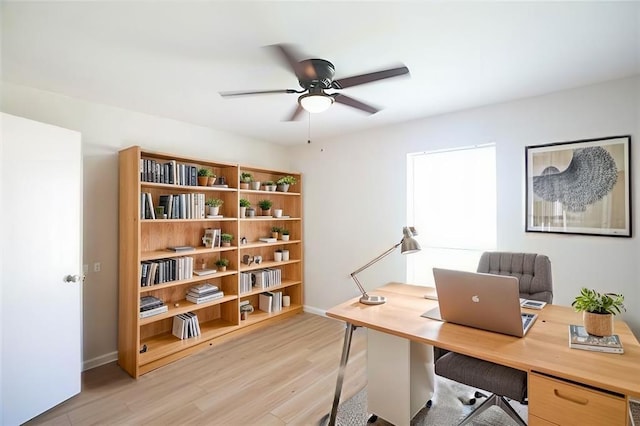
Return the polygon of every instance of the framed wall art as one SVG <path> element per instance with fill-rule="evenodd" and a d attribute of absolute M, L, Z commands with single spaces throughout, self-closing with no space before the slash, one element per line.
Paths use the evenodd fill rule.
<path fill-rule="evenodd" d="M 525 147 L 526 203 L 526 231 L 608 236 L 631 237 L 631 192 L 630 147 L 631 137 L 627 135 Z"/>

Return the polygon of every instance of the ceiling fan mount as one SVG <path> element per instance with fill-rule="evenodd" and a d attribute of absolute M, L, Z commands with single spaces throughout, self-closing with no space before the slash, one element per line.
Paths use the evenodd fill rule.
<path fill-rule="evenodd" d="M 326 89 L 332 88 L 333 79 L 335 74 L 335 66 L 330 62 L 323 59 L 308 59 L 299 62 L 299 67 L 302 72 L 298 77 L 300 86 L 306 90 L 310 91 L 315 88 Z"/>
<path fill-rule="evenodd" d="M 326 93 L 325 90 L 339 90 L 385 79 L 409 74 L 408 68 L 404 65 L 396 67 L 339 79 L 335 79 L 335 66 L 327 60 L 314 58 L 306 59 L 292 46 L 284 44 L 277 44 L 269 47 L 276 52 L 287 68 L 294 73 L 302 90 L 289 89 L 249 91 L 219 92 L 222 97 L 234 97 L 250 95 L 285 93 L 286 94 L 302 94 L 298 99 L 298 104 L 288 119 L 289 122 L 297 119 L 304 110 L 314 113 L 325 111 L 335 102 L 372 114 L 379 112 L 378 108 L 338 92 L 334 93 Z"/>

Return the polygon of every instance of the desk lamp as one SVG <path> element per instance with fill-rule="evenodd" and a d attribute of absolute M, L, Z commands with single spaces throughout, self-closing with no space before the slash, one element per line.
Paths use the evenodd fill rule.
<path fill-rule="evenodd" d="M 352 278 L 355 282 L 362 295 L 358 302 L 369 305 L 385 304 L 386 298 L 382 296 L 368 295 L 358 279 L 356 275 L 379 261 L 388 255 L 399 246 L 401 246 L 401 254 L 407 254 L 414 253 L 421 250 L 420 245 L 413 237 L 418 235 L 418 233 L 414 227 L 409 227 L 405 226 L 403 229 L 403 236 L 402 240 L 383 253 L 350 274 Z"/>

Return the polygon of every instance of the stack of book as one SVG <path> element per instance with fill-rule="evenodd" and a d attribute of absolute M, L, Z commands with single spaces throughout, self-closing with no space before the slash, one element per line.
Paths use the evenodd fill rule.
<path fill-rule="evenodd" d="M 140 299 L 140 318 L 144 318 L 163 313 L 168 311 L 168 307 L 164 303 L 163 301 L 153 296 L 142 296 Z"/>
<path fill-rule="evenodd" d="M 604 336 L 595 336 L 587 333 L 583 326 L 577 325 L 569 325 L 569 346 L 573 349 L 577 349 L 601 352 L 622 354 L 624 351 L 620 339 L 618 335 Z"/>
<path fill-rule="evenodd" d="M 140 286 L 145 287 L 177 280 L 191 279 L 193 276 L 193 257 L 187 256 L 183 257 L 161 259 L 141 262 L 140 273 Z M 180 252 L 190 250 L 180 247 L 173 247 L 169 250 Z"/>
<path fill-rule="evenodd" d="M 177 337 L 181 339 L 185 339 L 198 336 L 200 335 L 200 331 L 199 322 L 196 314 L 192 312 L 189 312 L 175 316 L 174 315 L 173 321 L 172 334 Z"/>
<path fill-rule="evenodd" d="M 224 297 L 224 293 L 218 287 L 213 285 L 209 283 L 205 283 L 200 285 L 194 286 L 189 289 L 186 296 L 186 300 L 198 304 L 204 303 Z"/>

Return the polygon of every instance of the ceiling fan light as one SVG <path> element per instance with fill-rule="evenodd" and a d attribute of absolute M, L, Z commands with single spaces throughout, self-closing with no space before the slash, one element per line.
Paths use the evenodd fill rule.
<path fill-rule="evenodd" d="M 311 113 L 319 113 L 327 110 L 331 106 L 334 101 L 333 97 L 325 94 L 310 93 L 300 96 L 298 100 L 300 105 L 307 111 Z"/>

